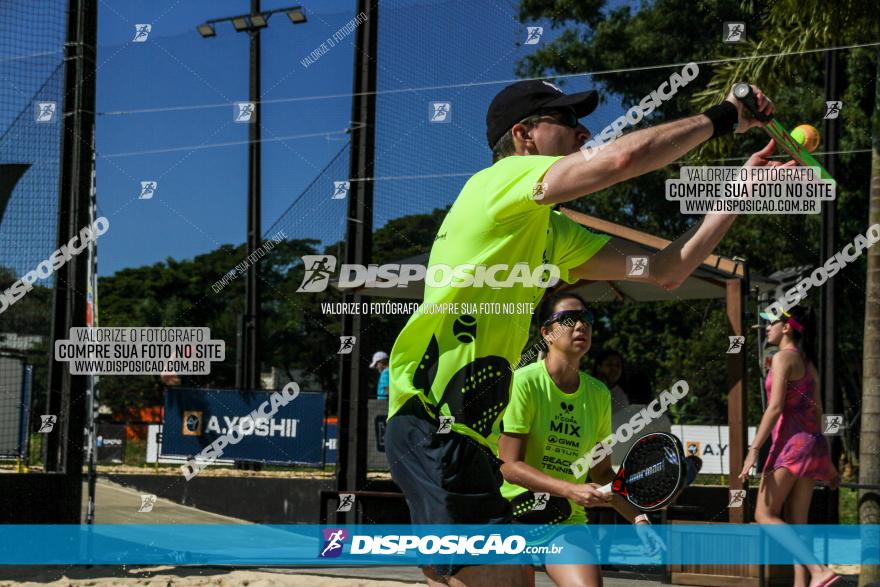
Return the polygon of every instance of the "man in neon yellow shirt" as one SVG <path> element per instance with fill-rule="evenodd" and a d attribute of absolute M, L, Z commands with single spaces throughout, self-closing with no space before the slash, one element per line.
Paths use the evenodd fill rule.
<path fill-rule="evenodd" d="M 576 199 L 672 163 L 714 136 L 744 131 L 761 123 L 743 116 L 742 107 L 732 95 L 703 114 L 624 135 L 589 159 L 578 150 L 591 135 L 577 120 L 594 111 L 599 98 L 594 91 L 568 95 L 546 81 L 522 81 L 507 87 L 494 98 L 487 115 L 487 137 L 496 162 L 468 180 L 440 227 L 430 255 L 423 306 L 405 325 L 391 351 L 389 414 L 385 439 L 392 476 L 406 497 L 413 524 L 479 524 L 508 523 L 511 507 L 499 490 L 502 482 L 497 455 L 498 424 L 509 399 L 512 370 L 527 340 L 531 313 L 555 278 L 571 283 L 577 280 L 645 280 L 667 289 L 675 289 L 711 252 L 736 219 L 731 215 L 712 214 L 659 252 L 647 251 L 626 241 L 590 233 L 550 206 Z M 521 585 L 523 571 L 519 567 L 441 566 L 424 569 L 430 584 Z M 627 256 L 647 256 L 650 270 L 639 277 L 627 276 Z M 768 165 L 773 143 L 749 160 L 750 165 Z M 760 112 L 772 113 L 772 106 L 755 87 Z M 495 303 L 502 306 L 508 313 L 496 313 Z"/>

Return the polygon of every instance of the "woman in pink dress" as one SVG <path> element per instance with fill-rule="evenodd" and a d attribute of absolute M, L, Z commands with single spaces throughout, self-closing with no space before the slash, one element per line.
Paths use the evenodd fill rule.
<path fill-rule="evenodd" d="M 768 344 L 778 346 L 779 350 L 774 356 L 765 383 L 767 406 L 739 477 L 744 481 L 757 460 L 759 450 L 769 436 L 773 439 L 759 488 L 755 517 L 759 524 L 806 524 L 815 481 L 823 481 L 835 488 L 839 485 L 839 474 L 831 461 L 828 443 L 822 432 L 821 398 L 816 370 L 801 348 L 804 337 L 804 313 L 797 307 L 777 321 L 762 313 L 762 317 L 771 321 L 767 328 Z M 841 580 L 828 566 L 820 564 L 803 544 L 798 543 L 792 549 L 796 559 L 804 562 L 795 566 L 795 587 L 827 587 Z M 786 514 L 782 519 L 783 506 Z"/>

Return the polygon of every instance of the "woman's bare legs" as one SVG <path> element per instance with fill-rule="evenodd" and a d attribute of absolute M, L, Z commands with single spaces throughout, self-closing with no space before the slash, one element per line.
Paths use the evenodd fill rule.
<path fill-rule="evenodd" d="M 808 587 L 809 575 L 807 568 L 800 564 L 793 565 L 794 577 L 793 587 Z M 793 515 L 791 498 L 784 503 L 784 518 L 787 523 L 792 524 L 798 524 L 797 518 Z"/>
<path fill-rule="evenodd" d="M 809 479 L 799 479 L 785 468 L 781 468 L 763 475 L 759 491 L 755 516 L 756 521 L 761 524 L 785 525 L 785 521 L 780 517 L 785 501 L 790 500 L 789 510 L 795 523 L 806 523 L 814 481 Z M 819 564 L 813 553 L 802 543 L 792 530 L 790 536 L 783 536 L 785 545 L 796 559 L 804 562 L 804 566 L 811 576 L 810 587 L 815 587 L 835 575 L 827 566 Z"/>
<path fill-rule="evenodd" d="M 599 565 L 591 564 L 549 564 L 544 567 L 547 573 L 558 587 L 602 587 L 603 584 Z"/>
<path fill-rule="evenodd" d="M 524 565 L 482 565 L 478 566 L 467 566 L 461 569 L 453 576 L 439 576 L 432 567 L 423 567 L 422 570 L 430 587 L 450 586 L 455 587 L 497 587 L 501 585 L 515 587 L 532 587 L 534 583 L 534 573 Z"/>

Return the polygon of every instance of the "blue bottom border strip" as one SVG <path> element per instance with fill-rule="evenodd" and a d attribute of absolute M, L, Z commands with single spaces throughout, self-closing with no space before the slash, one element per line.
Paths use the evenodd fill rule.
<path fill-rule="evenodd" d="M 880 525 L 794 525 L 680 524 L 645 526 L 619 525 L 536 526 L 526 525 L 485 526 L 451 525 L 421 526 L 397 525 L 181 525 L 0 525 L 0 565 L 109 565 L 134 564 L 290 566 L 472 564 L 613 564 L 617 565 L 720 564 L 880 564 Z"/>

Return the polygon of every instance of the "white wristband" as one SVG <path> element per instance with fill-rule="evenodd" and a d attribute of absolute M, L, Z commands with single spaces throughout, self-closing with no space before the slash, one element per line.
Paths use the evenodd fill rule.
<path fill-rule="evenodd" d="M 633 523 L 635 524 L 640 522 L 644 522 L 650 525 L 650 521 L 648 516 L 646 515 L 648 514 L 640 514 L 635 517 Z"/>

